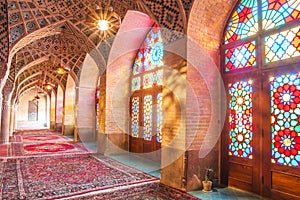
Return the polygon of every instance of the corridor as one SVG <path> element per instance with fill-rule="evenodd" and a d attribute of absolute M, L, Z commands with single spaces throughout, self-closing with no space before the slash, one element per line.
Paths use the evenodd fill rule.
<path fill-rule="evenodd" d="M 149 200 L 190 199 L 215 200 L 219 199 L 255 200 L 267 198 L 278 200 L 300 200 L 300 0 L 85 0 L 0 0 L 0 199 L 145 199 Z"/>
<path fill-rule="evenodd" d="M 159 183 L 159 178 L 123 164 L 111 158 L 98 154 L 93 150 L 86 147 L 81 143 L 74 143 L 72 138 L 64 136 L 58 133 L 47 130 L 32 130 L 28 131 L 19 131 L 13 134 L 8 145 L 1 144 L 0 149 L 1 199 L 80 199 L 158 199 L 197 199 L 197 198 Z"/>

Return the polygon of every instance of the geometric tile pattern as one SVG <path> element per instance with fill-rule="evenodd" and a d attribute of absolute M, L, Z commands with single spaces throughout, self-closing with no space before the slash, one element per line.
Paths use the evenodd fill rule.
<path fill-rule="evenodd" d="M 155 17 L 158 21 L 161 26 L 162 24 L 164 28 L 166 28 L 180 32 L 183 32 L 183 25 L 182 21 L 183 19 L 181 15 L 180 17 L 180 8 L 177 1 L 175 0 L 144 0 L 145 3 L 150 10 L 151 10 Z"/>
<path fill-rule="evenodd" d="M 190 18 L 189 17 L 189 14 L 191 10 L 192 5 L 194 1 L 195 0 L 181 0 L 181 2 L 184 8 L 186 15 L 186 19 Z"/>
<path fill-rule="evenodd" d="M 18 26 L 14 30 L 18 33 L 11 36 L 11 45 L 17 42 L 19 38 L 23 37 L 27 34 L 33 31 L 46 26 L 50 24 L 56 23 L 64 20 L 68 20 L 75 27 L 76 27 L 90 39 L 95 35 L 94 32 L 97 31 L 96 29 L 92 30 L 85 22 L 85 16 L 89 13 L 95 8 L 94 4 L 90 1 L 86 0 L 72 1 L 59 0 L 57 1 L 24 1 L 20 2 L 16 1 L 9 1 L 9 11 L 10 27 Z M 114 1 L 110 4 L 114 5 L 114 10 L 123 18 L 128 8 L 126 2 L 128 1 Z M 18 29 L 23 27 L 24 31 Z M 102 4 L 106 3 L 102 1 Z"/>
<path fill-rule="evenodd" d="M 8 53 L 9 49 L 8 51 L 8 31 L 7 33 L 8 27 L 6 11 L 6 3 L 3 1 L 1 1 L 0 4 L 0 45 L 0 62 L 5 62 L 7 61 Z"/>
<path fill-rule="evenodd" d="M 183 33 L 187 17 L 193 1 L 181 0 L 143 0 L 139 1 L 125 0 L 110 0 L 97 1 L 91 0 L 59 0 L 55 1 L 31 0 L 18 1 L 14 0 L 7 0 L 7 4 L 3 2 L 0 3 L 0 61 L 6 61 L 8 56 L 9 47 L 12 48 L 12 52 L 17 54 L 13 59 L 9 78 L 11 81 L 15 80 L 15 76 L 23 66 L 34 64 L 37 60 L 52 57 L 56 57 L 60 55 L 57 51 L 58 44 L 55 41 L 53 34 L 61 25 L 55 25 L 66 21 L 65 23 L 69 37 L 66 38 L 69 50 L 71 49 L 75 52 L 68 52 L 62 55 L 62 59 L 71 69 L 77 77 L 80 75 L 80 70 L 85 54 L 95 47 L 100 41 L 97 35 L 97 30 L 85 23 L 85 19 L 86 15 L 95 10 L 95 3 L 99 4 L 101 7 L 105 7 L 109 1 L 115 12 L 123 18 L 128 10 L 138 10 L 143 12 L 147 12 L 150 16 L 154 16 L 158 22 L 159 26 Z M 97 63 L 104 64 L 108 57 L 113 40 L 99 46 L 99 56 L 95 52 L 90 54 L 96 56 Z M 167 41 L 174 41 L 180 37 L 175 34 L 166 34 L 164 39 Z M 31 35 L 21 42 L 16 47 L 13 45 L 29 34 Z M 29 77 L 31 72 L 29 69 L 24 76 Z M 9 35 L 6 31 L 9 30 Z"/>
<path fill-rule="evenodd" d="M 184 20 L 185 16 L 182 16 L 181 13 L 180 7 L 177 1 L 175 0 L 144 0 L 145 4 L 155 17 L 158 22 L 158 23 L 161 28 L 165 28 L 176 31 L 182 33 L 184 32 Z M 167 42 L 171 42 L 174 41 L 179 38 L 179 36 L 175 34 L 170 34 L 172 35 L 168 35 L 164 38 Z M 184 10 L 183 13 L 185 13 Z"/>
<path fill-rule="evenodd" d="M 62 62 L 70 68 L 76 74 L 78 73 L 84 58 L 85 52 L 86 47 L 79 41 L 81 40 L 75 40 L 73 33 L 69 28 L 65 28 L 63 33 L 58 34 L 49 36 L 36 40 L 28 45 L 19 50 L 15 55 L 13 59 L 12 63 L 14 67 L 11 68 L 11 75 L 18 73 L 21 68 L 25 66 L 38 59 L 44 59 L 48 60 L 51 56 L 51 63 L 49 64 L 53 66 L 53 68 L 59 64 L 60 60 L 59 58 L 61 57 Z M 61 40 L 66 41 L 61 43 Z M 27 77 L 31 75 L 28 73 Z M 36 66 L 33 68 L 37 68 Z"/>
<path fill-rule="evenodd" d="M 25 70 L 20 74 L 16 80 L 16 83 L 14 93 L 16 94 L 20 94 L 20 92 L 24 92 L 27 89 L 33 87 L 33 85 L 37 85 L 37 86 L 41 87 L 43 83 L 47 83 L 49 82 L 53 83 L 57 86 L 59 83 L 62 88 L 65 88 L 67 80 L 67 74 L 63 75 L 62 75 L 55 73 L 53 69 L 51 69 L 52 63 L 52 61 L 48 60 L 41 63 L 34 65 L 34 67 L 31 67 Z"/>

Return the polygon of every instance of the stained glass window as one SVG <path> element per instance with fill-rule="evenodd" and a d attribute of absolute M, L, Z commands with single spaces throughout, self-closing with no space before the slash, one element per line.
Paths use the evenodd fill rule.
<path fill-rule="evenodd" d="M 132 98 L 131 109 L 131 135 L 136 138 L 139 136 L 139 97 L 134 97 Z"/>
<path fill-rule="evenodd" d="M 141 78 L 140 77 L 136 77 L 132 79 L 132 91 L 140 90 L 141 86 L 141 82 L 140 84 L 141 80 Z"/>
<path fill-rule="evenodd" d="M 262 0 L 262 21 L 263 29 L 271 29 L 275 27 L 281 26 L 287 23 L 287 22 L 291 22 L 297 19 L 300 19 L 300 1 L 298 0 Z"/>
<path fill-rule="evenodd" d="M 300 167 L 300 100 L 300 74 L 297 75 L 294 74 L 290 75 L 285 75 L 279 76 L 273 79 L 270 84 L 271 106 L 271 112 L 272 154 L 272 163 L 296 167 Z"/>
<path fill-rule="evenodd" d="M 145 89 L 153 87 L 160 85 L 162 85 L 162 82 L 163 70 L 159 70 L 151 73 L 144 74 L 143 79 L 143 88 Z"/>
<path fill-rule="evenodd" d="M 99 79 L 96 90 L 95 97 L 95 105 L 96 117 L 95 115 L 96 119 L 96 130 L 99 130 L 100 116 L 100 77 Z"/>
<path fill-rule="evenodd" d="M 295 28 L 294 28 L 278 33 L 265 37 L 265 46 L 266 58 L 265 62 L 268 63 L 293 57 L 300 56 L 300 26 Z"/>
<path fill-rule="evenodd" d="M 233 84 L 229 84 L 229 91 L 228 93 L 230 98 L 229 105 L 229 155 L 234 156 L 252 159 L 252 138 L 253 132 L 252 117 L 253 113 L 252 109 L 252 100 L 253 90 L 251 81 L 247 82 L 243 81 L 241 82 L 237 82 Z"/>
<path fill-rule="evenodd" d="M 161 66 L 163 65 L 164 47 L 161 36 L 161 32 L 157 25 L 155 24 L 151 29 L 145 39 L 136 56 L 136 57 L 133 68 L 133 75 L 142 74 L 140 73 L 146 72 Z"/>
<path fill-rule="evenodd" d="M 257 64 L 256 53 L 257 49 L 256 45 L 258 37 L 262 34 L 263 40 L 262 47 L 265 49 L 259 49 L 260 51 L 265 53 L 263 59 L 266 64 L 281 60 L 300 56 L 300 26 L 289 26 L 292 28 L 285 30 L 274 29 L 282 26 L 288 23 L 297 25 L 296 20 L 300 20 L 300 4 L 299 0 L 241 0 L 232 14 L 226 29 L 224 37 L 224 43 L 226 47 L 224 51 L 225 56 L 224 71 L 226 72 L 249 68 Z M 258 23 L 258 16 L 261 16 L 261 23 Z M 260 3 L 261 9 L 258 9 L 258 3 Z M 241 46 L 241 39 L 243 41 Z"/>
<path fill-rule="evenodd" d="M 236 47 L 228 49 L 225 52 L 225 71 L 230 71 L 238 69 L 248 68 L 256 65 L 256 48 L 254 40 L 253 42 L 249 42 L 242 45 L 240 45 Z"/>
<path fill-rule="evenodd" d="M 257 33 L 258 31 L 258 25 L 257 4 L 257 0 L 242 0 L 235 11 L 233 13 L 231 17 L 226 31 L 225 38 L 225 44 L 241 39 L 248 37 Z"/>
<path fill-rule="evenodd" d="M 244 158 L 253 158 L 252 151 L 253 148 L 252 143 L 252 138 L 265 141 L 265 137 L 272 138 L 272 155 L 271 161 L 273 164 L 299 167 L 300 154 L 299 133 L 300 129 L 299 80 L 299 74 L 293 74 L 277 76 L 270 81 L 265 81 L 270 74 L 284 73 L 284 71 L 291 73 L 298 65 L 300 58 L 300 0 L 240 0 L 230 16 L 228 23 L 224 31 L 224 41 L 222 46 L 223 58 L 222 60 L 224 80 L 230 80 L 234 77 L 249 77 L 248 79 L 258 76 L 254 83 L 238 80 L 229 86 L 228 97 L 230 100 L 228 109 L 229 117 L 229 123 L 227 124 L 229 135 L 229 155 Z M 252 112 L 252 95 L 264 102 L 270 101 L 264 94 L 268 93 L 268 83 L 270 83 L 271 93 L 270 115 L 271 119 L 270 132 L 269 136 L 263 136 L 251 137 L 255 134 L 260 134 L 264 132 L 260 130 L 253 132 L 253 124 L 257 123 L 259 128 L 262 123 L 268 123 L 262 114 Z M 259 88 L 257 93 L 253 93 L 253 88 Z M 256 121 L 252 122 L 252 116 L 254 113 Z M 261 148 L 258 144 L 255 148 Z M 257 100 L 258 104 L 262 103 Z"/>
<path fill-rule="evenodd" d="M 131 108 L 133 113 L 132 118 L 132 135 L 137 137 L 138 135 L 137 125 L 139 119 L 144 124 L 141 130 L 143 139 L 149 141 L 150 141 L 154 138 L 153 135 L 156 135 L 156 141 L 161 143 L 162 136 L 161 132 L 162 124 L 162 96 L 160 92 L 161 88 L 157 86 L 163 86 L 163 70 L 164 46 L 160 29 L 155 22 L 142 44 L 137 54 L 133 65 L 132 74 L 131 87 L 131 91 L 139 94 L 141 100 L 140 104 L 137 109 L 141 109 L 138 111 L 133 111 L 136 106 Z M 141 96 L 146 94 L 140 91 L 147 90 L 147 96 Z M 158 110 L 154 110 L 156 107 L 153 106 L 153 103 L 157 103 L 157 109 Z M 151 92 L 152 88 L 156 89 Z M 133 120 L 137 118 L 134 122 Z"/>
<path fill-rule="evenodd" d="M 161 132 L 162 126 L 162 113 L 163 115 L 162 110 L 162 95 L 163 94 L 159 93 L 157 95 L 157 107 L 156 116 L 157 114 L 156 122 L 157 120 L 156 127 L 156 138 L 157 142 L 161 142 L 162 140 L 162 130 Z"/>
<path fill-rule="evenodd" d="M 145 96 L 144 97 L 144 106 L 143 110 L 144 112 L 143 116 L 144 122 L 144 132 L 143 136 L 144 140 L 152 141 L 152 128 L 153 124 L 152 121 L 152 95 L 147 95 Z"/>

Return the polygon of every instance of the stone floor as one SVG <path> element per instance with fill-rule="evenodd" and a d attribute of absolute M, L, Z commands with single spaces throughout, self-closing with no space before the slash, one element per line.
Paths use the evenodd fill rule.
<path fill-rule="evenodd" d="M 219 199 L 224 200 L 257 200 L 268 199 L 257 195 L 250 193 L 234 188 L 230 187 L 225 187 L 227 188 L 217 188 L 213 189 L 213 191 L 209 193 L 201 191 L 202 190 L 197 191 L 189 192 L 190 194 L 203 200 L 215 200 Z"/>
<path fill-rule="evenodd" d="M 214 188 L 212 192 L 208 193 L 201 190 L 200 190 L 189 192 L 190 194 L 203 200 L 215 200 L 219 199 L 224 200 L 258 200 L 267 199 L 260 196 L 240 190 L 235 188 L 230 187 L 227 187 L 223 188 Z M 160 178 L 160 175 L 159 164 L 140 157 L 135 156 L 132 154 L 126 154 L 122 155 L 112 155 L 108 156 L 116 160 L 132 167 L 134 167 L 140 170 Z"/>

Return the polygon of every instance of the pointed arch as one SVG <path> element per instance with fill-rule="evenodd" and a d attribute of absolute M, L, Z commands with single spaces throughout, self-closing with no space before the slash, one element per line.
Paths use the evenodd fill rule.
<path fill-rule="evenodd" d="M 55 127 L 56 131 L 61 132 L 62 132 L 62 128 L 64 117 L 64 103 L 65 95 L 63 90 L 59 85 L 57 89 L 56 100 L 56 114 Z"/>
<path fill-rule="evenodd" d="M 76 116 L 76 125 L 75 141 L 77 138 L 83 142 L 94 143 L 96 142 L 96 134 L 95 130 L 96 126 L 95 121 L 95 95 L 96 87 L 99 75 L 99 69 L 93 58 L 88 54 L 87 54 L 83 63 L 80 75 L 79 84 L 76 90 L 76 110 L 75 108 Z"/>
<path fill-rule="evenodd" d="M 55 91 L 52 90 L 51 92 L 50 101 L 50 129 L 54 131 L 55 130 L 56 122 L 56 95 Z"/>
<path fill-rule="evenodd" d="M 67 80 L 65 93 L 64 104 L 64 113 L 63 130 L 63 134 L 66 135 L 72 135 L 72 137 L 74 133 L 75 119 L 75 110 L 76 88 L 75 82 L 71 76 L 69 75 Z"/>

